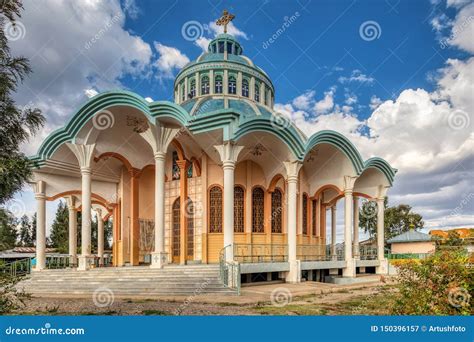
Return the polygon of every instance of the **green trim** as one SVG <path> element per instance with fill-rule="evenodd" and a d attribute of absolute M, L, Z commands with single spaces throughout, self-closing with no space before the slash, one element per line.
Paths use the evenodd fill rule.
<path fill-rule="evenodd" d="M 298 131 L 297 127 L 288 119 L 280 115 L 282 122 L 274 122 L 275 113 L 268 111 L 259 116 L 246 117 L 245 113 L 233 108 L 227 108 L 192 116 L 182 107 L 169 101 L 157 101 L 150 103 L 146 102 L 141 96 L 129 91 L 110 91 L 98 95 L 84 103 L 65 126 L 51 133 L 44 141 L 38 151 L 37 155 L 30 157 L 35 167 L 41 167 L 63 143 L 73 141 L 81 130 L 97 112 L 113 106 L 129 106 L 142 112 L 148 120 L 153 124 L 157 118 L 167 118 L 175 120 L 182 126 L 186 127 L 193 133 L 201 133 L 222 128 L 224 140 L 237 140 L 244 136 L 253 132 L 267 132 L 277 137 L 286 144 L 297 160 L 304 161 L 305 156 L 317 145 L 325 143 L 333 145 L 346 155 L 351 162 L 357 175 L 370 168 L 376 169 L 384 174 L 391 186 L 397 170 L 393 168 L 384 159 L 375 157 L 364 161 L 355 146 L 343 135 L 334 131 L 326 130 L 315 133 L 308 139 Z"/>

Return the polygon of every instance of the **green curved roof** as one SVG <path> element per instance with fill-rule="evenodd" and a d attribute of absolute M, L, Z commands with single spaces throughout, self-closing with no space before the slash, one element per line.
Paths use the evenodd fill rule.
<path fill-rule="evenodd" d="M 228 98 L 228 107 L 225 109 L 225 102 L 223 98 L 218 99 L 210 97 L 197 101 L 189 101 L 181 106 L 168 101 L 158 101 L 149 103 L 140 96 L 132 92 L 119 90 L 102 93 L 90 99 L 79 108 L 65 126 L 51 133 L 44 141 L 40 147 L 37 154 L 29 159 L 39 165 L 52 156 L 54 152 L 63 143 L 73 141 L 81 129 L 98 112 L 114 106 L 129 106 L 141 111 L 150 122 L 154 124 L 155 118 L 170 118 L 176 120 L 181 125 L 186 127 L 193 133 L 199 133 L 219 129 L 223 130 L 224 140 L 236 140 L 252 132 L 266 132 L 274 135 L 286 144 L 297 160 L 303 161 L 305 157 L 315 146 L 325 143 L 333 145 L 346 155 L 351 162 L 357 175 L 369 168 L 375 168 L 384 174 L 391 185 L 398 170 L 392 168 L 383 158 L 371 158 L 364 161 L 355 146 L 343 135 L 337 132 L 328 130 L 317 132 L 307 139 L 292 122 L 283 116 L 270 110 L 266 107 L 258 105 L 251 106 L 246 100 Z"/>

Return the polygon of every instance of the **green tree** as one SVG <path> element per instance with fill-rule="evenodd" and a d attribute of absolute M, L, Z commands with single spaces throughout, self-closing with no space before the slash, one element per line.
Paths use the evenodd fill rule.
<path fill-rule="evenodd" d="M 29 217 L 27 215 L 23 215 L 20 220 L 19 236 L 19 240 L 18 245 L 20 246 L 27 247 L 31 247 L 33 246 L 33 242 L 31 234 L 31 225 Z"/>
<path fill-rule="evenodd" d="M 384 222 L 385 238 L 389 239 L 395 236 L 408 231 L 412 229 L 418 230 L 424 227 L 424 222 L 421 215 L 413 212 L 411 206 L 404 204 L 400 204 L 396 206 L 389 207 L 387 196 L 384 202 Z M 371 200 L 363 204 L 359 212 L 359 226 L 372 237 L 376 237 L 377 229 L 377 204 Z"/>
<path fill-rule="evenodd" d="M 37 219 L 37 215 L 35 212 L 32 217 L 31 226 L 31 237 L 33 247 L 35 244 L 36 246 L 36 233 Z"/>
<path fill-rule="evenodd" d="M 52 225 L 51 230 L 50 239 L 51 247 L 55 248 L 61 253 L 67 253 L 68 251 L 68 215 L 68 210 L 64 201 L 60 201 L 56 213 L 55 218 Z"/>
<path fill-rule="evenodd" d="M 17 239 L 17 232 L 16 228 L 17 224 L 17 220 L 11 212 L 6 209 L 0 208 L 0 250 L 6 250 L 15 247 Z"/>
<path fill-rule="evenodd" d="M 27 157 L 20 150 L 20 145 L 25 142 L 43 126 L 44 118 L 39 109 L 27 106 L 19 108 L 13 99 L 13 95 L 17 88 L 31 71 L 28 59 L 22 56 L 12 56 L 10 50 L 5 32 L 5 25 L 10 24 L 15 25 L 23 6 L 20 0 L 4 1 L 0 9 L 0 147 L 0 205 L 11 199 L 15 192 L 20 190 L 29 178 L 31 174 L 31 166 Z"/>

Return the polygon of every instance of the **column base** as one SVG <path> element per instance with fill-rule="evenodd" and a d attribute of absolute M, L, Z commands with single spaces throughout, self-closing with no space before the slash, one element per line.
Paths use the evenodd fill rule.
<path fill-rule="evenodd" d="M 153 253 L 152 254 L 152 261 L 150 267 L 151 268 L 161 268 L 168 263 L 167 253 L 161 252 L 155 252 Z"/>
<path fill-rule="evenodd" d="M 356 275 L 356 264 L 355 259 L 351 258 L 353 259 L 346 260 L 346 266 L 343 270 L 343 277 L 355 277 Z"/>
<path fill-rule="evenodd" d="M 69 263 L 70 267 L 76 268 L 78 265 L 78 260 L 77 256 L 72 256 L 72 254 L 69 258 Z"/>
<path fill-rule="evenodd" d="M 287 272 L 286 278 L 286 282 L 289 283 L 300 283 L 301 281 L 301 264 L 300 260 L 295 260 L 293 261 L 289 261 L 290 266 L 290 270 L 291 271 Z"/>
<path fill-rule="evenodd" d="M 90 269 L 94 262 L 94 257 L 90 256 L 84 256 L 80 255 L 82 256 L 78 256 L 78 265 L 77 269 L 80 270 L 86 270 Z"/>
<path fill-rule="evenodd" d="M 376 274 L 385 275 L 389 274 L 388 273 L 388 259 L 384 259 L 379 259 L 380 265 L 376 267 Z"/>

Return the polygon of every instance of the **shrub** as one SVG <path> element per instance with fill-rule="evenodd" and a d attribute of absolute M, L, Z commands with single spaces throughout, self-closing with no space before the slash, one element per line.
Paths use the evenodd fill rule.
<path fill-rule="evenodd" d="M 0 272 L 0 315 L 8 314 L 14 310 L 19 309 L 24 303 L 25 299 L 29 298 L 29 295 L 23 291 L 17 291 L 16 285 L 21 279 L 20 277 L 16 277 L 12 276 L 8 273 Z"/>
<path fill-rule="evenodd" d="M 398 292 L 395 296 L 395 300 L 392 309 L 392 314 L 411 315 L 472 315 L 473 304 L 474 278 L 472 270 L 467 267 L 468 258 L 465 252 L 452 250 L 443 250 L 423 260 L 408 260 L 399 264 L 397 283 Z"/>

